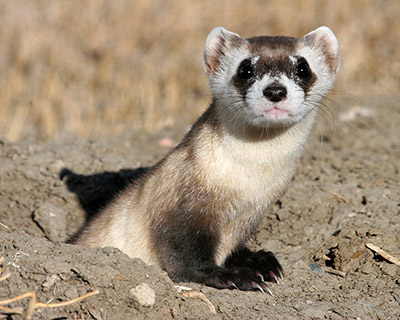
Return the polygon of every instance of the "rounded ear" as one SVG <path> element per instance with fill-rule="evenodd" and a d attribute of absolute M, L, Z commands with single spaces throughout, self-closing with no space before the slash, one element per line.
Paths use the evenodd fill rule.
<path fill-rule="evenodd" d="M 211 76 L 215 74 L 223 59 L 232 49 L 241 45 L 245 40 L 235 33 L 229 31 L 222 27 L 217 27 L 212 30 L 208 36 L 206 40 L 205 48 L 203 56 L 203 67 L 206 72 Z"/>
<path fill-rule="evenodd" d="M 322 26 L 311 32 L 305 35 L 302 39 L 303 43 L 307 46 L 312 48 L 320 52 L 324 55 L 326 62 L 331 72 L 336 74 L 339 70 L 340 66 L 340 61 L 339 46 L 338 41 L 331 29 L 325 26 Z"/>

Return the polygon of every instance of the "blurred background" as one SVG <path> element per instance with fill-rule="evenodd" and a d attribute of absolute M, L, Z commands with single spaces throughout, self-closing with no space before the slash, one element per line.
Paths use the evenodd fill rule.
<path fill-rule="evenodd" d="M 152 133 L 175 126 L 178 121 L 193 122 L 209 104 L 211 97 L 207 79 L 202 69 L 202 53 L 205 39 L 213 27 L 222 26 L 245 37 L 260 35 L 287 35 L 299 37 L 321 25 L 328 25 L 337 35 L 341 47 L 342 65 L 336 85 L 330 96 L 334 102 L 349 96 L 391 95 L 400 93 L 400 1 L 344 0 L 329 1 L 321 0 L 264 0 L 254 1 L 228 0 L 212 1 L 120 0 L 106 1 L 60 0 L 56 1 L 42 0 L 0 0 L 0 135 L 12 141 L 32 139 L 60 141 L 64 139 L 116 137 L 132 130 Z"/>

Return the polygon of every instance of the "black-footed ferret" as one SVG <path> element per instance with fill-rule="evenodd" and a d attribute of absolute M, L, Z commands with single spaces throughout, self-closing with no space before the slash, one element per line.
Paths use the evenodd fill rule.
<path fill-rule="evenodd" d="M 319 102 L 333 85 L 340 63 L 338 40 L 329 28 L 322 26 L 301 38 L 264 36 L 245 39 L 219 26 L 212 31 L 207 38 L 203 59 L 203 66 L 208 76 L 213 95 L 212 103 L 187 134 L 181 143 L 123 192 L 78 235 L 76 243 L 91 247 L 115 247 L 132 257 L 140 258 L 148 264 L 157 265 L 168 272 L 169 276 L 176 281 L 200 282 L 213 287 L 269 291 L 264 281 L 277 281 L 282 275 L 282 268 L 271 252 L 260 251 L 252 252 L 246 248 L 246 242 L 255 232 L 268 207 L 282 195 L 291 179 L 317 112 Z"/>

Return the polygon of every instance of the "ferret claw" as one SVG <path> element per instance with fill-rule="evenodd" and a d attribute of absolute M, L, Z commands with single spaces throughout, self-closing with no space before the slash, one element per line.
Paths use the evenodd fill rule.
<path fill-rule="evenodd" d="M 280 281 L 278 277 L 274 272 L 270 271 L 270 277 L 278 284 L 280 284 Z"/>
<path fill-rule="evenodd" d="M 251 284 L 254 289 L 258 289 L 259 290 L 263 293 L 267 292 L 268 293 L 272 296 L 273 295 L 271 290 L 270 290 L 268 286 L 263 283 L 261 284 L 259 284 L 253 281 L 252 283 L 251 281 Z"/>
<path fill-rule="evenodd" d="M 256 276 L 260 277 L 261 281 L 264 282 L 265 282 L 264 278 L 260 272 L 258 270 L 256 273 Z"/>
<path fill-rule="evenodd" d="M 240 289 L 235 285 L 235 283 L 231 281 L 228 281 L 227 283 L 229 287 L 232 287 L 236 289 Z"/>
<path fill-rule="evenodd" d="M 273 294 L 271 290 L 270 289 L 266 284 L 262 283 L 261 285 L 264 291 L 268 292 L 272 297 L 273 295 Z"/>
<path fill-rule="evenodd" d="M 251 284 L 254 289 L 258 289 L 263 293 L 265 292 L 263 288 L 257 283 L 253 281 L 252 283 L 251 281 Z"/>

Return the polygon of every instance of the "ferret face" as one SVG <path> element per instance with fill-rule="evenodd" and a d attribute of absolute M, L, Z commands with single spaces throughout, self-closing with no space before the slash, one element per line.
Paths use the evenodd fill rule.
<path fill-rule="evenodd" d="M 203 65 L 209 76 L 211 88 L 215 99 L 220 107 L 226 121 L 242 125 L 250 125 L 258 127 L 286 127 L 298 122 L 312 110 L 316 109 L 320 100 L 327 92 L 333 84 L 340 62 L 337 39 L 328 27 L 321 27 L 300 39 L 288 37 L 258 37 L 245 39 L 222 28 L 215 28 L 208 37 L 204 54 Z"/>

